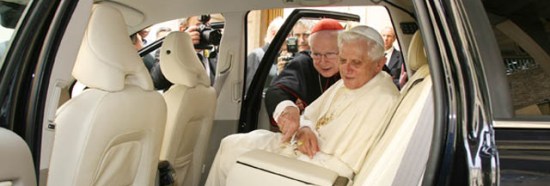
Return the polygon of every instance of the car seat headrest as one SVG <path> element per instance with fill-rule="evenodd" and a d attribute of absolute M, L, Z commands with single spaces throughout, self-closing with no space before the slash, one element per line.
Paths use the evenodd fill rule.
<path fill-rule="evenodd" d="M 407 62 L 409 64 L 409 68 L 413 71 L 417 70 L 424 65 L 428 63 L 426 55 L 424 48 L 424 44 L 421 35 L 420 31 L 416 31 L 411 40 L 410 46 L 409 46 Z"/>
<path fill-rule="evenodd" d="M 210 81 L 205 69 L 198 57 L 190 37 L 186 32 L 172 32 L 165 37 L 160 53 L 160 64 L 161 70 L 167 79 L 173 83 L 193 87 L 199 84 L 210 86 Z"/>
<path fill-rule="evenodd" d="M 93 7 L 92 12 L 76 61 L 72 74 L 79 81 L 88 87 L 95 88 L 107 91 L 118 91 L 124 89 L 125 84 L 130 84 L 138 86 L 145 90 L 153 90 L 152 79 L 142 60 L 139 56 L 130 39 L 126 24 L 121 13 L 116 8 L 106 5 L 98 4 Z"/>

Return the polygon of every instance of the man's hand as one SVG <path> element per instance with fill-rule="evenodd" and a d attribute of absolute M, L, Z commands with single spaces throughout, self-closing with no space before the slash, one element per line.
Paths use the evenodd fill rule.
<path fill-rule="evenodd" d="M 200 33 L 198 32 L 199 28 L 198 26 L 192 25 L 194 26 L 190 26 L 184 31 L 186 32 L 190 35 L 192 42 L 194 45 L 199 44 L 200 40 Z"/>
<path fill-rule="evenodd" d="M 319 150 L 317 138 L 314 132 L 308 127 L 303 127 L 298 130 L 298 131 L 296 135 L 297 143 L 297 150 L 298 150 L 302 153 L 308 155 L 311 159 Z"/>
<path fill-rule="evenodd" d="M 282 141 L 283 142 L 288 142 L 300 126 L 299 122 L 300 118 L 300 112 L 298 108 L 290 106 L 289 106 L 284 109 L 280 115 L 277 120 L 277 125 L 282 133 L 283 134 Z"/>
<path fill-rule="evenodd" d="M 282 60 L 288 56 L 284 56 L 282 55 L 278 57 L 277 60 L 277 74 L 280 74 L 284 68 L 288 61 Z"/>

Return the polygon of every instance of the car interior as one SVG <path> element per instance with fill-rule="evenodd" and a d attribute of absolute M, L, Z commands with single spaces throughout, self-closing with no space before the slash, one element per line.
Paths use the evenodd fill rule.
<path fill-rule="evenodd" d="M 393 26 L 397 39 L 394 46 L 399 49 L 404 59 L 408 80 L 400 90 L 399 100 L 385 120 L 386 127 L 376 139 L 375 146 L 369 147 L 369 153 L 363 159 L 361 169 L 352 177 L 344 177 L 332 170 L 266 151 L 254 150 L 241 155 L 227 175 L 227 185 L 419 185 L 436 180 L 432 167 L 443 161 L 434 156 L 452 152 L 438 152 L 443 144 L 462 145 L 452 139 L 445 139 L 440 118 L 452 118 L 458 116 L 437 111 L 443 99 L 437 96 L 446 89 L 463 88 L 470 83 L 455 85 L 451 77 L 436 79 L 442 74 L 460 73 L 464 68 L 483 75 L 477 81 L 484 90 L 478 90 L 489 103 L 475 108 L 488 110 L 483 116 L 474 114 L 467 117 L 488 117 L 495 132 L 475 133 L 488 130 L 485 125 L 477 123 L 461 128 L 475 132 L 458 134 L 469 140 L 485 137 L 497 143 L 472 143 L 464 149 L 476 149 L 463 153 L 475 159 L 473 154 L 497 149 L 483 149 L 482 145 L 494 145 L 498 150 L 498 161 L 489 163 L 464 160 L 475 169 L 484 166 L 494 167 L 498 165 L 501 169 L 490 173 L 475 172 L 471 175 L 483 175 L 504 185 L 519 185 L 547 181 L 550 173 L 543 165 L 549 165 L 550 89 L 550 3 L 533 0 L 526 1 L 472 0 L 466 2 L 478 5 L 493 32 L 485 34 L 498 51 L 496 62 L 479 61 L 475 64 L 441 70 L 446 61 L 435 57 L 437 52 L 455 57 L 455 63 L 482 59 L 456 57 L 452 51 L 433 49 L 434 40 L 444 38 L 437 31 L 424 29 L 418 17 L 427 13 L 419 12 L 415 0 L 290 0 L 278 1 L 166 0 L 161 2 L 141 0 L 96 0 L 76 2 L 50 61 L 53 65 L 47 76 L 47 91 L 41 117 L 39 154 L 33 157 L 29 148 L 17 148 L 0 144 L 0 148 L 14 148 L 7 153 L 0 153 L 0 165 L 17 166 L 17 171 L 0 169 L 0 185 L 204 185 L 221 140 L 228 135 L 259 129 L 274 130 L 264 104 L 265 90 L 271 83 L 270 75 L 276 68 L 273 63 L 285 44 L 297 19 L 313 22 L 325 17 L 336 16 L 347 30 L 355 25 L 365 24 L 379 29 L 387 25 Z M 220 20 L 211 21 L 211 26 L 221 30 L 221 42 L 212 47 L 217 61 L 213 84 L 197 57 L 191 37 L 177 28 L 182 18 L 205 15 L 219 15 Z M 262 47 L 268 22 L 277 16 L 290 17 L 300 10 L 311 10 L 309 17 L 287 19 L 270 45 L 249 87 L 246 91 L 247 55 L 255 48 Z M 166 79 L 173 83 L 168 90 L 156 90 L 143 61 L 146 55 L 155 56 L 156 51 L 160 60 L 160 68 Z M 174 26 L 165 37 L 149 39 L 147 45 L 136 51 L 129 36 L 148 28 L 156 29 L 170 24 Z M 22 6 L 35 2 L 8 0 L 0 4 L 1 28 L 18 29 L 17 24 L 3 15 L 23 12 Z M 0 141 L 21 146 L 25 141 L 11 135 L 6 126 L 0 125 Z M 471 38 L 453 37 L 455 42 L 481 42 Z M 469 99 L 465 96 L 449 101 L 453 104 Z M 46 62 L 47 54 L 39 57 Z M 456 109 L 453 113 L 468 112 Z M 462 48 L 466 53 L 474 49 Z M 438 86 L 442 81 L 447 87 Z"/>
<path fill-rule="evenodd" d="M 238 19 L 230 14 L 222 13 L 225 19 L 225 23 L 220 52 L 216 81 L 213 87 L 209 86 L 203 69 L 196 60 L 190 40 L 186 34 L 175 32 L 168 34 L 163 40 L 160 48 L 161 68 L 167 79 L 175 84 L 165 92 L 161 92 L 167 105 L 166 127 L 161 146 L 157 134 L 150 144 L 157 144 L 154 150 L 141 148 L 141 153 L 155 151 L 160 152 L 160 161 L 167 160 L 174 171 L 175 184 L 180 185 L 201 185 L 207 175 L 209 164 L 206 160 L 213 158 L 219 142 L 215 140 L 217 122 L 222 114 L 227 114 L 230 109 L 219 106 L 228 106 L 219 100 L 228 95 L 226 85 L 220 86 L 225 76 L 227 82 L 235 72 L 242 73 L 237 67 L 242 65 L 231 61 L 241 55 L 236 51 L 224 52 L 226 47 L 223 39 L 231 37 L 232 19 Z M 425 166 L 414 166 L 412 162 L 427 161 L 429 146 L 418 144 L 430 144 L 431 136 L 413 129 L 430 127 L 434 122 L 430 122 L 432 105 L 431 84 L 427 62 L 419 31 L 415 37 L 409 34 L 398 38 L 401 45 L 411 46 L 403 54 L 409 55 L 406 59 L 409 69 L 416 72 L 403 88 L 399 106 L 394 106 L 396 111 L 393 116 L 387 118 L 388 127 L 384 135 L 380 137 L 380 144 L 402 150 L 398 153 L 384 151 L 391 148 L 377 147 L 375 153 L 364 160 L 364 167 L 354 180 L 344 179 L 328 169 L 312 166 L 305 169 L 293 161 L 275 161 L 283 157 L 265 152 L 242 157 L 245 161 L 248 168 L 255 167 L 251 170 L 243 170 L 237 165 L 228 178 L 228 185 L 246 185 L 265 184 L 266 179 L 273 185 L 300 180 L 298 184 L 328 184 L 345 185 L 353 183 L 391 183 L 396 175 L 407 174 L 402 172 L 404 166 L 408 166 L 408 171 L 422 172 Z M 146 182 L 151 183 L 152 179 L 138 181 L 138 178 L 154 178 L 150 167 L 145 172 L 127 162 L 116 164 L 110 163 L 108 159 L 95 155 L 103 161 L 94 166 L 103 165 L 98 173 L 80 173 L 79 169 L 87 169 L 85 161 L 76 163 L 78 169 L 64 167 L 64 170 L 93 177 L 79 179 L 76 175 L 73 180 L 58 176 L 56 165 L 61 166 L 58 159 L 66 157 L 58 155 L 60 129 L 63 122 L 59 121 L 62 112 L 58 111 L 55 122 L 55 138 L 48 168 L 43 171 L 47 176 L 48 185 L 58 185 L 64 183 L 83 183 L 90 180 L 93 184 L 114 183 L 129 184 Z M 92 25 L 99 24 L 105 25 L 109 21 L 116 20 L 117 15 L 103 15 L 102 8 L 120 11 L 124 19 L 128 21 L 133 12 L 123 5 L 109 2 L 99 2 L 92 5 L 92 13 L 85 33 L 92 33 Z M 93 41 L 108 45 L 112 39 L 106 35 L 121 29 L 113 29 L 116 24 L 123 26 L 123 23 L 114 23 L 110 26 L 101 28 L 110 30 L 97 31 L 96 38 L 84 38 L 82 46 L 89 46 L 88 41 Z M 99 148 L 114 157 L 127 156 L 131 153 L 140 154 L 139 150 L 129 151 L 116 150 L 116 146 L 108 145 Z M 133 180 L 114 180 L 119 174 L 104 175 L 112 172 L 128 174 L 143 173 L 148 175 L 136 175 Z M 74 78 L 88 87 L 78 95 L 69 99 L 64 105 L 68 105 L 92 90 L 91 86 L 79 79 Z M 407 148 L 417 148 L 413 144 L 424 147 L 422 152 L 418 152 L 417 156 L 404 159 Z M 269 121 L 262 107 L 259 112 L 265 117 L 259 118 L 258 128 L 269 129 Z M 422 174 L 415 174 L 402 182 L 420 182 Z M 396 162 L 391 166 L 375 165 L 379 160 Z M 296 179 L 281 178 L 279 174 L 286 175 L 285 170 L 289 170 Z M 242 80 L 237 84 L 233 84 L 230 92 L 236 95 L 235 86 L 242 86 Z M 236 129 L 221 131 L 225 134 L 217 138 L 233 133 Z M 104 16 L 105 20 L 94 20 L 95 15 Z M 224 65 L 224 57 L 229 57 L 230 63 Z M 78 53 L 77 59 L 90 57 Z M 347 28 L 359 24 L 348 22 Z M 142 164 L 131 159 L 123 159 L 137 164 Z M 78 140 L 83 142 L 77 146 L 90 143 L 84 140 Z M 155 129 L 163 129 L 164 125 L 157 125 Z M 417 123 L 422 125 L 405 125 L 405 123 Z M 105 50 L 112 52 L 108 47 L 100 45 Z M 143 113 L 139 116 L 146 117 L 151 113 Z M 264 174 L 276 170 L 278 174 Z M 242 99 L 233 94 L 232 99 Z M 96 55 L 105 56 L 100 50 Z M 404 41 L 412 38 L 413 42 L 409 43 Z M 78 69 L 78 61 L 72 70 Z M 114 63 L 124 58 L 115 58 Z M 414 114 L 410 113 L 411 109 L 417 110 Z M 152 159 L 141 159 L 150 163 Z M 112 166 L 103 168 L 105 163 Z M 93 73 L 88 67 L 86 72 Z M 152 111 L 163 110 L 148 108 Z M 294 174 L 301 171 L 304 175 Z M 316 174 L 324 170 L 325 174 Z M 216 90 L 218 98 L 216 107 Z M 406 20 L 413 19 L 406 16 Z M 225 71 L 230 75 L 224 75 Z M 328 177 L 322 175 L 333 175 Z"/>

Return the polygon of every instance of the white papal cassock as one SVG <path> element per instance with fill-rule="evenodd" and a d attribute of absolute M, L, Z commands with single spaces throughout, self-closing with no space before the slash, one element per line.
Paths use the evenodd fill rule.
<path fill-rule="evenodd" d="M 206 185 L 218 186 L 225 185 L 226 175 L 235 163 L 238 156 L 253 149 L 260 149 L 307 161 L 338 172 L 342 176 L 351 177 L 358 172 L 366 155 L 387 124 L 385 118 L 392 110 L 395 103 L 398 99 L 399 93 L 390 76 L 386 72 L 381 72 L 360 88 L 353 90 L 347 89 L 344 85 L 342 80 L 338 81 L 309 106 L 305 110 L 300 123 L 310 123 L 312 130 L 317 133 L 320 151 L 311 159 L 306 155 L 294 150 L 295 146 L 281 143 L 281 133 L 276 133 L 265 130 L 256 130 L 246 134 L 234 134 L 223 139 L 221 143 L 210 171 Z"/>

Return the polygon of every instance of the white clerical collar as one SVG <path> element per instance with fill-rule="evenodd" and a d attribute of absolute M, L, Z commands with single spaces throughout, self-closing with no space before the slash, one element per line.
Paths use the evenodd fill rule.
<path fill-rule="evenodd" d="M 382 71 L 378 73 L 366 83 L 362 86 L 356 89 L 350 89 L 346 87 L 345 86 L 342 81 L 342 88 L 346 89 L 347 94 L 353 94 L 351 95 L 358 94 L 363 94 L 363 91 L 373 88 L 370 86 L 374 86 L 375 83 L 371 83 L 371 82 L 380 81 L 378 80 L 384 78 L 384 75 L 387 75 L 387 73 L 381 73 Z M 390 77 L 389 74 L 388 77 Z"/>

